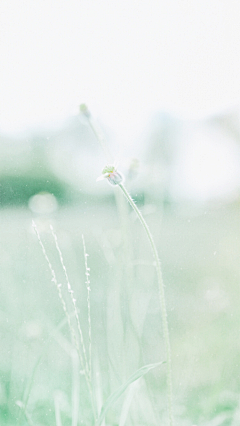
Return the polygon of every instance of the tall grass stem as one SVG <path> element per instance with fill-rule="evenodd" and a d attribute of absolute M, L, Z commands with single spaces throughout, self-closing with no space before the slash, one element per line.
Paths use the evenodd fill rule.
<path fill-rule="evenodd" d="M 37 228 L 35 223 L 36 222 L 32 221 L 32 225 L 38 239 L 38 241 L 40 245 L 45 259 L 47 263 L 51 273 L 52 277 L 52 281 L 55 285 L 57 289 L 58 293 L 65 315 L 66 316 L 70 331 L 73 341 L 76 347 L 76 349 L 78 349 L 78 345 L 75 333 L 72 325 L 71 322 L 69 314 L 67 310 L 66 304 L 63 297 L 61 288 L 61 284 L 58 283 L 55 272 L 49 259 L 44 246 Z M 81 355 L 79 354 L 80 355 L 80 359 L 82 366 L 82 368 L 84 368 L 83 361 Z"/>
<path fill-rule="evenodd" d="M 77 322 L 77 327 L 79 332 L 81 345 L 82 347 L 83 355 L 85 364 L 85 368 L 88 376 L 89 376 L 89 370 L 87 358 L 86 351 L 84 343 L 82 330 L 81 327 L 78 313 L 76 305 L 76 300 L 70 283 L 65 265 L 63 259 L 62 253 L 59 246 L 56 234 L 55 234 L 52 226 L 50 225 L 51 232 L 53 236 L 55 242 L 56 248 L 58 252 L 61 264 L 64 272 L 67 285 L 68 291 L 70 295 L 74 310 L 75 317 Z"/>
<path fill-rule="evenodd" d="M 153 237 L 147 224 L 140 211 L 134 202 L 124 185 L 121 183 L 117 186 L 119 186 L 124 195 L 133 209 L 136 213 L 146 233 L 152 249 L 155 261 L 158 281 L 159 295 L 162 314 L 163 327 L 163 331 L 165 344 L 165 348 L 167 360 L 167 394 L 168 404 L 169 422 L 170 426 L 173 426 L 172 400 L 172 377 L 171 354 L 171 350 L 170 345 L 168 324 L 165 297 L 164 287 L 161 268 L 161 265 L 156 246 Z"/>
<path fill-rule="evenodd" d="M 76 300 L 70 283 L 65 265 L 63 259 L 62 253 L 59 246 L 56 234 L 55 234 L 52 226 L 50 225 L 51 232 L 54 238 L 57 251 L 58 251 L 61 264 L 64 272 L 67 285 L 68 291 L 70 294 L 71 299 L 74 309 L 74 314 L 76 319 L 78 331 L 80 336 L 80 340 L 82 348 L 84 360 L 84 362 L 82 358 L 81 351 L 79 350 L 79 346 L 77 346 L 79 357 L 82 364 L 82 367 L 85 373 L 86 380 L 91 399 L 91 402 L 93 410 L 94 418 L 96 418 L 96 413 L 94 401 L 93 396 L 93 392 L 91 378 L 91 369 L 90 365 L 90 360 L 88 365 L 88 363 L 86 350 L 83 338 L 83 335 L 81 327 L 78 313 L 76 304 Z"/>
<path fill-rule="evenodd" d="M 90 380 L 91 382 L 92 374 L 92 350 L 91 345 L 92 347 L 91 327 L 91 317 L 90 290 L 91 292 L 90 283 L 90 278 L 89 280 L 90 272 L 90 268 L 88 267 L 88 263 L 87 259 L 88 255 L 86 252 L 86 248 L 84 236 L 83 234 L 82 236 L 84 253 L 85 267 L 86 283 L 85 281 L 87 288 L 87 295 L 88 315 L 88 321 L 89 341 L 89 372 Z"/>
<path fill-rule="evenodd" d="M 121 182 L 116 185 L 119 186 L 122 192 L 137 215 L 146 233 L 151 246 L 155 262 L 157 274 L 159 294 L 160 303 L 162 315 L 163 327 L 164 340 L 165 344 L 165 349 L 167 360 L 167 396 L 168 406 L 169 426 L 173 426 L 172 392 L 172 375 L 171 352 L 166 306 L 165 297 L 164 286 L 160 261 L 155 243 L 153 237 L 147 224 L 140 211 L 136 205 L 125 187 Z M 91 128 L 97 139 L 102 147 L 105 154 L 108 162 L 112 162 L 112 157 L 104 138 L 101 132 L 96 126 L 86 105 L 82 104 L 80 108 L 81 113 L 86 117 Z"/>
<path fill-rule="evenodd" d="M 88 122 L 88 123 L 99 142 L 103 150 L 106 157 L 107 161 L 111 163 L 113 160 L 112 161 L 112 156 L 104 137 L 101 131 L 93 120 L 90 112 L 85 104 L 81 104 L 80 107 L 80 112 L 84 115 Z"/>
<path fill-rule="evenodd" d="M 58 291 L 59 296 L 69 327 L 72 338 L 80 360 L 81 367 L 84 373 L 88 389 L 90 395 L 94 418 L 96 419 L 96 413 L 95 404 L 94 404 L 92 387 L 90 381 L 89 376 L 88 365 L 85 357 L 85 364 L 79 347 L 79 346 L 75 332 L 71 322 L 69 313 L 68 313 L 65 301 L 62 294 L 61 288 L 61 284 L 58 283 L 55 272 L 48 257 L 44 246 L 35 223 L 36 222 L 32 221 L 32 225 L 34 230 L 36 234 L 40 245 L 42 249 L 43 254 L 48 265 L 52 276 L 52 281 L 55 285 Z M 56 247 L 58 251 L 60 258 L 61 264 L 63 268 L 67 282 L 69 292 L 70 292 L 72 300 L 74 307 L 74 314 L 75 318 L 78 318 L 79 326 L 80 328 L 80 324 L 76 305 L 76 301 L 73 297 L 73 292 L 70 285 L 65 265 L 64 266 L 62 254 L 58 244 L 57 238 L 53 230 L 52 226 L 50 226 L 51 231 L 54 238 Z M 86 357 L 86 350 L 85 355 Z M 83 343 L 83 337 L 82 340 Z"/>

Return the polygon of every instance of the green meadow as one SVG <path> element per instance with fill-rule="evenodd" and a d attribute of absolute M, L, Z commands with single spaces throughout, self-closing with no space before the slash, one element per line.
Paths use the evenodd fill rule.
<path fill-rule="evenodd" d="M 91 196 L 61 206 L 52 213 L 36 214 L 26 206 L 4 207 L 0 210 L 0 249 L 1 269 L 0 327 L 1 339 L 0 364 L 0 425 L 5 426 L 50 426 L 95 425 L 90 394 L 63 308 L 48 265 L 32 225 L 34 220 L 46 252 L 61 288 L 72 325 L 78 338 L 76 319 L 64 272 L 50 227 L 54 229 L 75 299 L 88 361 L 91 351 L 92 397 L 97 416 L 110 395 L 118 389 L 142 366 L 166 361 L 156 275 L 150 246 L 143 229 L 118 188 L 109 186 L 109 198 Z M 151 229 L 161 260 L 167 308 L 172 357 L 174 425 L 189 426 L 238 426 L 240 422 L 239 389 L 240 385 L 240 342 L 239 338 L 240 320 L 239 300 L 240 252 L 240 224 L 239 205 L 211 204 L 196 208 L 190 205 L 165 204 L 149 196 L 144 198 L 132 195 Z M 102 422 L 107 426 L 128 425 L 151 426 L 168 424 L 166 389 L 166 362 L 149 370 L 145 375 L 130 383 L 117 399 L 109 405 Z M 85 240 L 90 283 L 90 325 L 89 318 L 85 262 L 82 234 Z M 91 348 L 89 353 L 89 325 L 91 329 Z M 95 185 L 108 185 L 103 181 Z"/>

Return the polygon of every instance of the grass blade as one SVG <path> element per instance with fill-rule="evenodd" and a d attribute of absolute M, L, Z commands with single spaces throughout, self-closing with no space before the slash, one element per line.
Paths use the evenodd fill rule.
<path fill-rule="evenodd" d="M 130 385 L 132 383 L 137 380 L 143 376 L 152 369 L 164 363 L 165 361 L 161 362 L 147 365 L 142 367 L 132 374 L 124 384 L 119 387 L 116 391 L 112 393 L 106 401 L 102 408 L 99 418 L 96 424 L 96 426 L 100 426 L 101 425 L 107 411 L 113 403 L 114 404 L 117 400 L 125 391 Z"/>
<path fill-rule="evenodd" d="M 126 421 L 131 404 L 133 397 L 136 392 L 137 388 L 139 385 L 139 381 L 137 380 L 129 385 L 129 388 L 126 395 L 125 399 L 123 403 L 122 409 L 119 422 L 119 426 L 125 426 Z"/>
<path fill-rule="evenodd" d="M 54 395 L 55 414 L 56 424 L 56 426 L 62 426 L 61 418 L 60 403 L 60 402 L 57 395 Z"/>

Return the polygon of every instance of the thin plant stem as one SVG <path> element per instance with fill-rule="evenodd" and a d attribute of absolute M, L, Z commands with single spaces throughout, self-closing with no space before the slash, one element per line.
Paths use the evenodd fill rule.
<path fill-rule="evenodd" d="M 21 401 L 16 401 L 16 403 L 20 408 L 25 416 L 26 419 L 29 426 L 34 426 L 34 424 L 26 410 L 26 408 L 25 404 Z"/>
<path fill-rule="evenodd" d="M 91 328 L 91 317 L 90 290 L 91 292 L 90 283 L 90 278 L 89 280 L 90 273 L 90 269 L 88 265 L 87 259 L 88 255 L 86 252 L 86 248 L 84 236 L 83 234 L 82 236 L 84 253 L 85 267 L 86 283 L 85 281 L 87 288 L 87 295 L 88 315 L 88 321 L 89 341 L 89 373 L 90 381 L 91 383 L 92 373 L 92 367 L 91 369 L 92 363 L 92 350 L 91 345 L 92 347 Z"/>
<path fill-rule="evenodd" d="M 87 290 L 88 294 L 87 298 L 88 312 L 88 321 L 89 341 L 89 379 L 91 391 L 92 406 L 93 406 L 95 421 L 96 419 L 96 411 L 94 402 L 93 397 L 93 393 L 92 388 L 93 390 L 92 377 L 92 347 L 91 326 L 91 317 L 90 290 L 91 292 L 90 283 L 89 277 L 90 275 L 90 269 L 88 266 L 87 257 L 89 256 L 86 252 L 86 248 L 84 236 L 82 235 L 85 263 L 85 270 Z"/>
<path fill-rule="evenodd" d="M 88 123 L 96 137 L 100 144 L 103 150 L 108 162 L 112 162 L 112 157 L 109 149 L 104 137 L 102 133 L 93 120 L 90 112 L 85 104 L 81 104 L 80 107 L 80 111 L 86 118 L 88 122 Z"/>
<path fill-rule="evenodd" d="M 63 259 L 62 253 L 59 246 L 56 234 L 55 234 L 52 226 L 50 225 L 51 232 L 55 242 L 56 248 L 58 252 L 60 261 L 65 275 L 68 291 L 70 295 L 72 303 L 74 308 L 74 312 L 77 323 L 77 327 L 79 332 L 82 349 L 84 357 L 86 371 L 89 376 L 89 371 L 85 346 L 84 344 L 83 335 L 80 323 L 78 312 L 77 313 L 76 301 L 68 276 L 66 268 Z"/>
<path fill-rule="evenodd" d="M 69 327 L 71 335 L 79 357 L 80 361 L 81 367 L 84 373 L 88 389 L 90 395 L 94 418 L 96 419 L 96 413 L 91 384 L 89 378 L 88 366 L 86 362 L 84 367 L 84 362 L 79 346 L 74 329 L 71 322 L 69 313 L 68 313 L 65 301 L 62 294 L 61 285 L 57 281 L 56 275 L 47 254 L 36 225 L 34 221 L 32 221 L 32 225 L 34 230 L 36 234 L 40 245 L 42 249 L 43 254 L 48 265 L 52 276 L 52 281 L 55 285 L 58 291 L 59 296 Z M 57 238 L 53 231 L 52 225 L 51 230 L 55 240 L 56 247 L 58 250 L 60 258 L 65 274 L 67 274 L 67 272 L 63 262 L 62 254 L 58 245 Z M 73 303 L 75 307 L 74 313 L 75 317 L 78 316 L 76 305 L 76 299 Z M 68 275 L 67 277 L 67 282 L 69 285 Z M 73 293 L 74 292 L 70 292 L 72 297 Z M 71 291 L 71 286 L 70 289 Z"/>
<path fill-rule="evenodd" d="M 91 402 L 93 410 L 94 418 L 96 418 L 96 413 L 94 401 L 93 397 L 93 393 L 91 379 L 91 372 L 90 361 L 88 365 L 86 350 L 83 338 L 83 335 L 81 327 L 78 313 L 76 303 L 76 299 L 73 292 L 68 276 L 66 268 L 63 259 L 62 253 L 59 246 L 56 234 L 55 234 L 52 226 L 50 225 L 51 232 L 54 238 L 55 243 L 59 256 L 60 260 L 65 276 L 69 294 L 70 294 L 72 302 L 74 309 L 74 314 L 77 322 L 77 326 L 80 337 L 80 340 L 82 348 L 84 358 L 84 362 L 83 361 L 81 353 L 78 345 L 77 347 L 80 360 L 81 364 L 82 362 L 83 367 L 82 367 L 85 373 L 86 380 L 88 387 L 91 399 Z M 85 361 L 85 369 L 84 367 L 84 363 Z"/>
<path fill-rule="evenodd" d="M 79 351 L 78 345 L 75 333 L 72 325 L 71 322 L 69 314 L 67 310 L 66 304 L 63 297 L 61 288 L 61 284 L 58 283 L 57 280 L 55 272 L 48 257 L 44 246 L 37 228 L 35 223 L 36 222 L 32 221 L 32 225 L 36 234 L 38 241 L 40 245 L 45 259 L 47 263 L 51 273 L 52 277 L 52 281 L 55 285 L 57 289 L 60 300 L 68 323 L 71 335 L 77 350 Z M 80 358 L 82 364 L 82 368 L 84 369 L 83 361 L 82 358 Z M 79 354 L 80 357 L 82 356 Z"/>
<path fill-rule="evenodd" d="M 56 425 L 57 426 L 62 426 L 61 418 L 60 403 L 59 399 L 57 395 L 55 395 L 54 398 L 55 413 Z"/>
<path fill-rule="evenodd" d="M 167 360 L 167 397 L 168 405 L 169 425 L 173 426 L 172 394 L 172 375 L 171 352 L 166 306 L 165 297 L 164 286 L 160 261 L 155 243 L 153 237 L 147 224 L 140 211 L 136 205 L 125 187 L 122 183 L 117 183 L 121 190 L 124 195 L 137 215 L 146 233 L 150 243 L 155 261 L 155 263 L 157 274 L 160 304 L 161 308 L 163 325 L 163 332 L 164 336 L 165 348 Z M 104 138 L 101 132 L 96 126 L 86 105 L 82 104 L 80 108 L 81 113 L 86 117 L 89 124 L 91 128 L 97 139 L 102 147 L 105 154 L 108 162 L 112 162 L 112 157 L 109 150 Z"/>
<path fill-rule="evenodd" d="M 161 265 L 156 246 L 153 237 L 147 224 L 140 211 L 134 202 L 124 185 L 122 183 L 118 184 L 118 185 L 131 206 L 136 213 L 146 233 L 152 249 L 157 273 L 159 294 L 161 309 L 162 313 L 163 329 L 167 362 L 167 394 L 168 404 L 169 422 L 170 426 L 173 426 L 172 401 L 172 377 L 171 354 L 167 315 L 165 297 L 164 287 L 161 268 Z"/>

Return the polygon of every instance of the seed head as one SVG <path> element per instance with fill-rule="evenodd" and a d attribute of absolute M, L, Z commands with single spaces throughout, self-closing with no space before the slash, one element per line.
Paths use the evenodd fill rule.
<path fill-rule="evenodd" d="M 80 109 L 80 113 L 81 113 L 88 118 L 89 118 L 91 114 L 90 113 L 86 104 L 81 104 L 79 108 Z"/>

